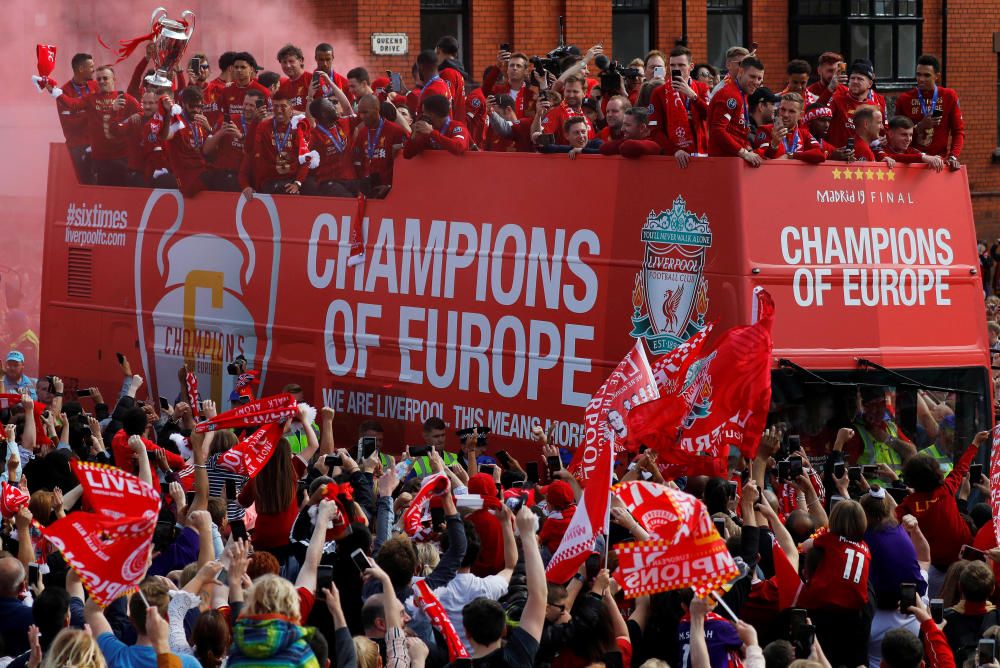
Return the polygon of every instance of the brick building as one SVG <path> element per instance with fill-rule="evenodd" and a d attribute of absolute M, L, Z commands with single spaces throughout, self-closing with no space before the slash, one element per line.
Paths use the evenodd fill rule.
<path fill-rule="evenodd" d="M 783 88 L 784 65 L 798 55 L 815 63 L 816 56 L 827 49 L 841 52 L 849 59 L 867 57 L 875 64 L 878 89 L 890 98 L 913 85 L 916 57 L 924 52 L 939 55 L 943 64 L 945 85 L 958 89 L 967 126 L 967 139 L 962 159 L 968 168 L 977 220 L 982 236 L 1000 237 L 1000 165 L 991 161 L 998 144 L 998 41 L 994 48 L 994 33 L 1000 30 L 1000 3 L 975 0 L 530 0 L 307 0 L 321 24 L 338 29 L 344 38 L 355 40 L 358 53 L 377 69 L 407 70 L 420 47 L 432 47 L 439 35 L 454 34 L 461 40 L 466 68 L 476 79 L 494 59 L 500 42 L 531 55 L 546 53 L 558 43 L 558 16 L 565 16 L 565 40 L 583 50 L 599 40 L 615 58 L 626 61 L 652 47 L 666 49 L 685 36 L 698 62 L 708 61 L 718 66 L 728 45 L 759 43 L 758 53 L 767 67 L 766 84 L 776 90 Z M 371 37 L 374 33 L 406 33 L 410 45 L 407 56 L 372 56 Z"/>

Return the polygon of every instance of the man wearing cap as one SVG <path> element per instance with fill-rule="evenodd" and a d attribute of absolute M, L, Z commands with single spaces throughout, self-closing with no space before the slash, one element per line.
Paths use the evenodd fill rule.
<path fill-rule="evenodd" d="M 767 87 L 761 86 L 749 96 L 750 121 L 751 129 L 751 138 L 755 134 L 760 127 L 774 123 L 776 107 L 781 101 L 781 97 L 775 94 Z"/>
<path fill-rule="evenodd" d="M 577 509 L 573 488 L 566 482 L 562 480 L 557 480 L 542 488 L 548 510 L 546 519 L 538 536 L 539 544 L 551 554 L 555 553 Z"/>
<path fill-rule="evenodd" d="M 485 131 L 484 150 L 500 152 L 529 152 L 533 150 L 531 139 L 531 128 L 533 119 L 530 117 L 518 118 L 515 100 L 509 94 L 500 94 L 495 96 L 489 104 L 488 126 Z M 474 98 L 470 95 L 470 101 Z"/>
<path fill-rule="evenodd" d="M 4 365 L 3 386 L 3 394 L 20 394 L 25 391 L 31 396 L 33 400 L 37 400 L 37 395 L 35 387 L 36 381 L 24 373 L 25 356 L 20 351 L 12 350 L 7 354 Z"/>
<path fill-rule="evenodd" d="M 21 352 L 24 356 L 24 363 L 26 368 L 32 370 L 38 370 L 39 348 L 39 339 L 37 335 L 30 327 L 27 314 L 23 310 L 13 309 L 7 312 L 5 317 L 6 331 L 8 336 L 7 349 Z"/>
<path fill-rule="evenodd" d="M 750 98 L 762 84 L 764 73 L 764 66 L 756 57 L 748 56 L 741 61 L 738 75 L 724 86 L 711 100 L 709 111 L 709 156 L 739 156 L 754 167 L 758 167 L 763 159 L 753 151 L 749 140 L 751 131 Z"/>
<path fill-rule="evenodd" d="M 838 91 L 831 99 L 830 107 L 833 112 L 828 140 L 838 147 L 844 146 L 851 137 L 855 136 L 854 112 L 860 107 L 866 105 L 874 106 L 880 111 L 882 120 L 886 119 L 886 104 L 884 98 L 873 90 L 875 75 L 871 61 L 859 59 L 852 63 L 849 73 L 847 92 Z"/>

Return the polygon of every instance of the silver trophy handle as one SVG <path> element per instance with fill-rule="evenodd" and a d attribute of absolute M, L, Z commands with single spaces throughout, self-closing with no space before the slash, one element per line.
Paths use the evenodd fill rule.
<path fill-rule="evenodd" d="M 186 10 L 182 12 L 181 17 L 182 21 L 187 22 L 187 28 L 186 35 L 189 40 L 194 30 L 196 18 L 195 13 L 190 10 Z"/>
<path fill-rule="evenodd" d="M 160 19 L 167 16 L 167 10 L 161 6 L 153 10 L 150 21 L 150 25 L 151 29 L 155 27 L 158 23 Z"/>

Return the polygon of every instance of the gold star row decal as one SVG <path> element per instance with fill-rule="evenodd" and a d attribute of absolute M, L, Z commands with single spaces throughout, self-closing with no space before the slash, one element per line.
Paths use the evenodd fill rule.
<path fill-rule="evenodd" d="M 892 170 L 880 169 L 864 169 L 860 168 L 852 169 L 848 167 L 841 168 L 835 167 L 832 171 L 834 180 L 856 180 L 861 181 L 866 179 L 870 181 L 876 180 L 881 181 L 886 180 L 891 181 L 895 181 L 895 174 Z"/>

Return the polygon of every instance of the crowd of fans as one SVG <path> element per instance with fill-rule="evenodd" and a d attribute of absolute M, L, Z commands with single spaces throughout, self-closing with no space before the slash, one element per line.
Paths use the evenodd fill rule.
<path fill-rule="evenodd" d="M 815 69 L 798 58 L 787 64 L 787 86 L 778 95 L 763 87 L 764 63 L 744 47 L 729 48 L 723 77 L 710 65 L 692 63 L 692 51 L 680 45 L 665 53 L 655 49 L 626 68 L 606 57 L 600 44 L 581 55 L 575 47 L 561 47 L 558 58 L 529 57 L 502 44 L 495 63 L 484 71 L 481 85 L 474 87 L 459 61 L 457 39 L 444 36 L 433 51 L 420 52 L 412 69 L 412 88 L 407 89 L 400 75 L 374 76 L 362 66 L 338 74 L 331 44 L 318 44 L 313 53 L 315 69 L 307 69 L 304 51 L 290 43 L 276 54 L 282 74 L 265 70 L 249 52 L 226 52 L 217 58 L 217 73 L 206 54 L 198 53 L 172 73 L 173 86 L 158 88 L 146 83 L 151 50 L 138 62 L 124 91 L 112 66 L 96 66 L 92 55 L 80 52 L 72 58 L 73 77 L 60 88 L 49 85 L 80 181 L 105 185 L 176 187 L 189 196 L 207 190 L 323 195 L 383 197 L 391 187 L 395 158 L 413 158 L 428 150 L 444 150 L 459 156 L 469 150 L 618 155 L 632 158 L 661 154 L 673 156 L 682 168 L 699 156 L 736 156 L 756 167 L 766 160 L 794 159 L 812 163 L 834 160 L 929 164 L 934 170 L 957 169 L 964 140 L 964 125 L 956 91 L 939 86 L 940 61 L 930 54 L 918 57 L 915 88 L 897 97 L 894 117 L 888 117 L 885 98 L 875 91 L 876 74 L 870 61 L 856 59 L 849 67 L 840 53 L 822 53 Z"/>
<path fill-rule="evenodd" d="M 793 421 L 778 421 L 763 434 L 757 458 L 731 457 L 730 478 L 685 477 L 664 481 L 654 451 L 620 454 L 615 480 L 643 479 L 675 486 L 703 500 L 744 575 L 719 592 L 724 607 L 684 589 L 625 599 L 614 578 L 617 544 L 650 536 L 622 504 L 612 503 L 611 527 L 593 555 L 569 582 L 546 582 L 544 569 L 578 510 L 581 486 L 565 466 L 568 454 L 549 444 L 538 426 L 521 462 L 475 435 L 452 436 L 438 417 L 426 421 L 421 445 L 386 443 L 380 422 L 365 420 L 347 448 L 334 443 L 335 412 L 301 405 L 264 468 L 252 479 L 234 473 L 220 460 L 243 434 L 226 429 L 199 435 L 185 384 L 166 408 L 144 397 L 142 379 L 121 359 L 122 386 L 108 402 L 99 387 L 68 391 L 59 377 L 27 378 L 20 353 L 11 351 L 4 362 L 5 390 L 22 392 L 0 412 L 6 426 L 6 465 L 0 479 L 31 494 L 28 505 L 4 521 L 0 559 L 0 653 L 14 666 L 328 666 L 441 666 L 449 663 L 448 644 L 417 600 L 424 586 L 435 594 L 471 659 L 451 662 L 456 666 L 676 666 L 684 668 L 878 666 L 902 668 L 997 665 L 988 652 L 1000 635 L 995 586 L 1000 558 L 990 513 L 988 476 L 971 466 L 988 433 L 979 433 L 972 443 L 955 443 L 953 398 L 921 392 L 920 429 L 912 440 L 897 427 L 890 392 L 865 386 L 855 395 L 856 414 L 851 425 L 810 435 Z M 117 466 L 161 486 L 162 500 L 151 556 L 138 592 L 101 609 L 38 529 L 80 509 L 81 488 L 69 465 L 73 458 Z M 453 491 L 431 507 L 419 532 L 405 531 L 403 517 L 425 476 L 446 473 Z M 187 495 L 177 479 L 193 466 L 195 484 Z M 200 415 L 214 418 L 216 406 L 205 400 Z M 304 402 L 301 386 L 283 388 Z"/>

